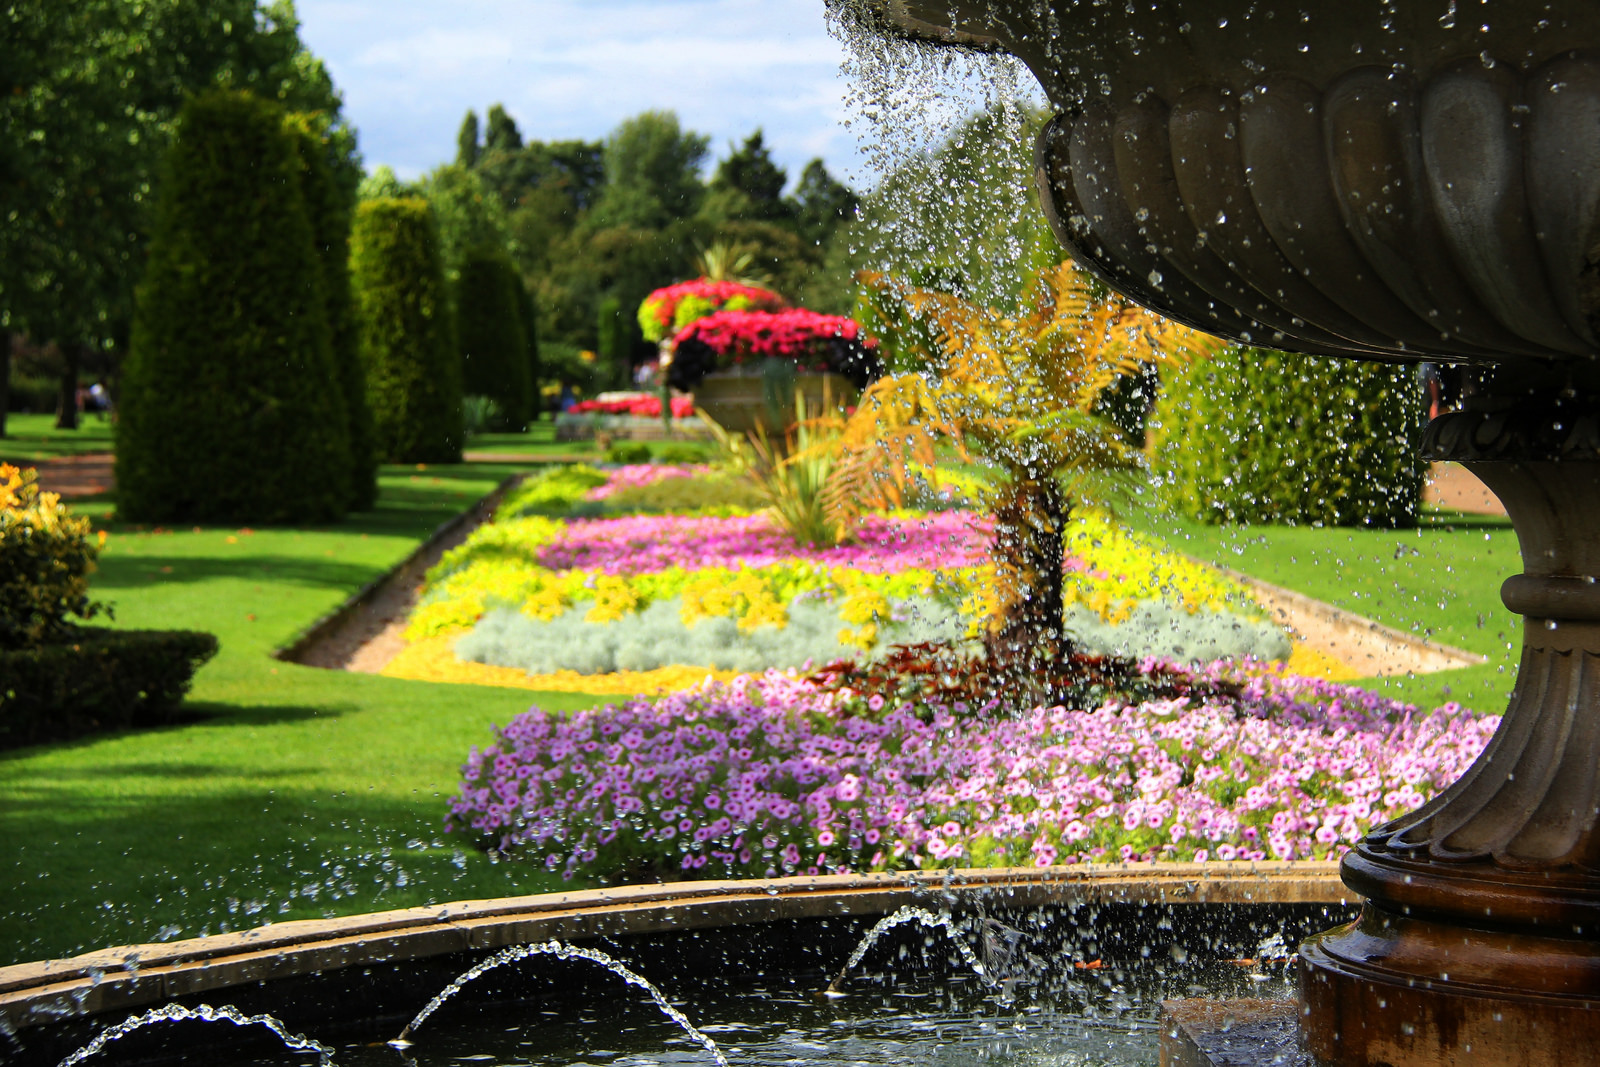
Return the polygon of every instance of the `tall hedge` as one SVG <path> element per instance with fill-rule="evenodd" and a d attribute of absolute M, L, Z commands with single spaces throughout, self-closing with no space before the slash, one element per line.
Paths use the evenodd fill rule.
<path fill-rule="evenodd" d="M 516 290 L 518 317 L 525 337 L 529 380 L 531 388 L 528 420 L 531 424 L 539 418 L 542 408 L 542 393 L 544 373 L 541 361 L 538 338 L 537 309 L 532 294 L 525 283 L 519 277 L 516 281 Z"/>
<path fill-rule="evenodd" d="M 378 459 L 373 433 L 372 415 L 367 401 L 365 376 L 361 366 L 348 267 L 352 201 L 338 186 L 328 161 L 329 145 L 316 116 L 299 113 L 290 116 L 289 127 L 295 140 L 302 182 L 302 191 L 312 223 L 314 245 L 318 257 L 324 313 L 329 328 L 331 352 L 344 409 L 351 457 L 347 503 L 352 510 L 368 510 L 376 503 Z"/>
<path fill-rule="evenodd" d="M 533 408 L 532 387 L 526 338 L 517 299 L 522 283 L 508 255 L 501 249 L 480 246 L 466 251 L 460 264 L 455 301 L 464 393 L 492 398 L 501 413 L 497 430 L 519 432 L 527 426 Z"/>
<path fill-rule="evenodd" d="M 331 350 L 312 224 L 304 202 L 296 149 L 280 107 L 244 93 L 216 91 L 197 97 L 182 111 L 157 203 L 144 278 L 138 294 L 129 353 L 123 373 L 116 450 L 119 513 L 130 521 L 317 522 L 338 519 L 347 508 L 350 462 L 347 422 Z"/>
<path fill-rule="evenodd" d="M 1153 465 L 1171 502 L 1181 513 L 1206 522 L 1273 523 L 1404 527 L 1416 524 L 1425 470 L 1417 451 L 1423 420 L 1422 400 L 1410 367 L 1309 357 L 1259 349 L 1229 348 L 1214 358 L 1162 373 L 1161 395 L 1149 428 Z"/>
<path fill-rule="evenodd" d="M 380 455 L 392 462 L 454 462 L 460 460 L 463 436 L 462 381 L 441 262 L 437 229 L 430 205 L 423 199 L 379 197 L 358 203 L 352 230 L 350 266 L 361 355 Z"/>

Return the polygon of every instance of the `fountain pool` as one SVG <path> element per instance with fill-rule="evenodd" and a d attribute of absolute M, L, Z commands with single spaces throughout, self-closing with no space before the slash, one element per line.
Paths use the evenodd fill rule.
<path fill-rule="evenodd" d="M 439 1064 L 713 1063 L 708 1051 L 661 1013 L 648 995 L 592 962 L 539 956 L 497 968 L 463 988 L 409 1034 L 407 1048 L 388 1045 L 430 999 L 459 975 L 509 945 L 560 939 L 604 952 L 650 981 L 735 1064 L 841 1062 L 1147 1064 L 1159 1056 L 1161 1002 L 1190 995 L 1285 998 L 1291 986 L 1287 959 L 1300 937 L 1353 914 L 1330 863 L 1260 863 L 968 872 L 965 876 L 848 876 L 635 887 L 492 901 L 320 922 L 285 923 L 246 933 L 98 953 L 72 960 L 0 969 L 0 1064 L 53 1067 L 108 1027 L 162 1003 L 231 1005 L 243 1014 L 270 1013 L 289 1031 L 326 1045 L 338 1065 Z M 152 1024 L 111 1044 L 85 1063 L 316 1063 L 317 1054 L 292 1052 L 265 1028 L 183 1023 Z M 886 931 L 828 997 L 829 984 L 875 922 L 908 906 L 951 917 L 951 932 L 908 921 Z"/>

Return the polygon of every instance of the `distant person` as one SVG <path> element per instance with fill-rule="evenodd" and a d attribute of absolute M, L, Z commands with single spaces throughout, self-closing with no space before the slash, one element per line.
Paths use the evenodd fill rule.
<path fill-rule="evenodd" d="M 89 388 L 87 409 L 96 413 L 103 422 L 111 410 L 111 400 L 109 391 L 102 381 L 97 380 Z"/>
<path fill-rule="evenodd" d="M 563 383 L 560 388 L 559 401 L 559 409 L 563 412 L 568 412 L 576 405 L 576 399 L 571 386 L 569 384 Z"/>

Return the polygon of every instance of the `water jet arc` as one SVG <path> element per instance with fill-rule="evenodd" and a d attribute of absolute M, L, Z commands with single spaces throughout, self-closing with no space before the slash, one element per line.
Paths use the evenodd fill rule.
<path fill-rule="evenodd" d="M 1118 290 L 1175 319 L 1246 344 L 1356 359 L 1465 363 L 1470 381 L 1463 407 L 1432 422 L 1420 447 L 1426 459 L 1460 461 L 1504 501 L 1520 541 L 1525 572 L 1505 583 L 1503 601 L 1526 620 L 1518 681 L 1498 735 L 1461 780 L 1413 815 L 1378 828 L 1345 859 L 1341 877 L 1366 900 L 1360 920 L 1301 948 L 1302 1039 L 1311 1056 L 1329 1064 L 1600 1063 L 1600 595 L 1600 150 L 1600 7 L 1585 0 L 1490 0 L 1459 20 L 1450 7 L 1375 0 L 1314 0 L 1293 10 L 1239 0 L 1091 5 L 1065 0 L 861 0 L 842 17 L 936 44 L 1010 51 L 1035 73 L 1058 113 L 1037 142 L 1037 180 L 1046 216 L 1076 259 Z"/>

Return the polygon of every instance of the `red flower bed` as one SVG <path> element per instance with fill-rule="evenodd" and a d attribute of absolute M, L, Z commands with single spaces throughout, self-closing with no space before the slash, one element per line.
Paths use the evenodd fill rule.
<path fill-rule="evenodd" d="M 660 417 L 662 412 L 659 396 L 646 394 L 630 398 L 604 401 L 590 400 L 579 402 L 570 409 L 571 413 L 582 414 L 626 415 L 644 417 Z M 692 397 L 673 397 L 671 407 L 673 418 L 685 418 L 694 414 L 694 403 Z"/>
<path fill-rule="evenodd" d="M 796 308 L 775 312 L 724 310 L 690 323 L 674 337 L 675 355 L 669 370 L 669 382 L 677 388 L 691 388 L 710 371 L 771 359 L 792 360 L 800 370 L 836 372 L 852 379 L 858 388 L 881 372 L 877 340 L 867 335 L 855 320 Z"/>

